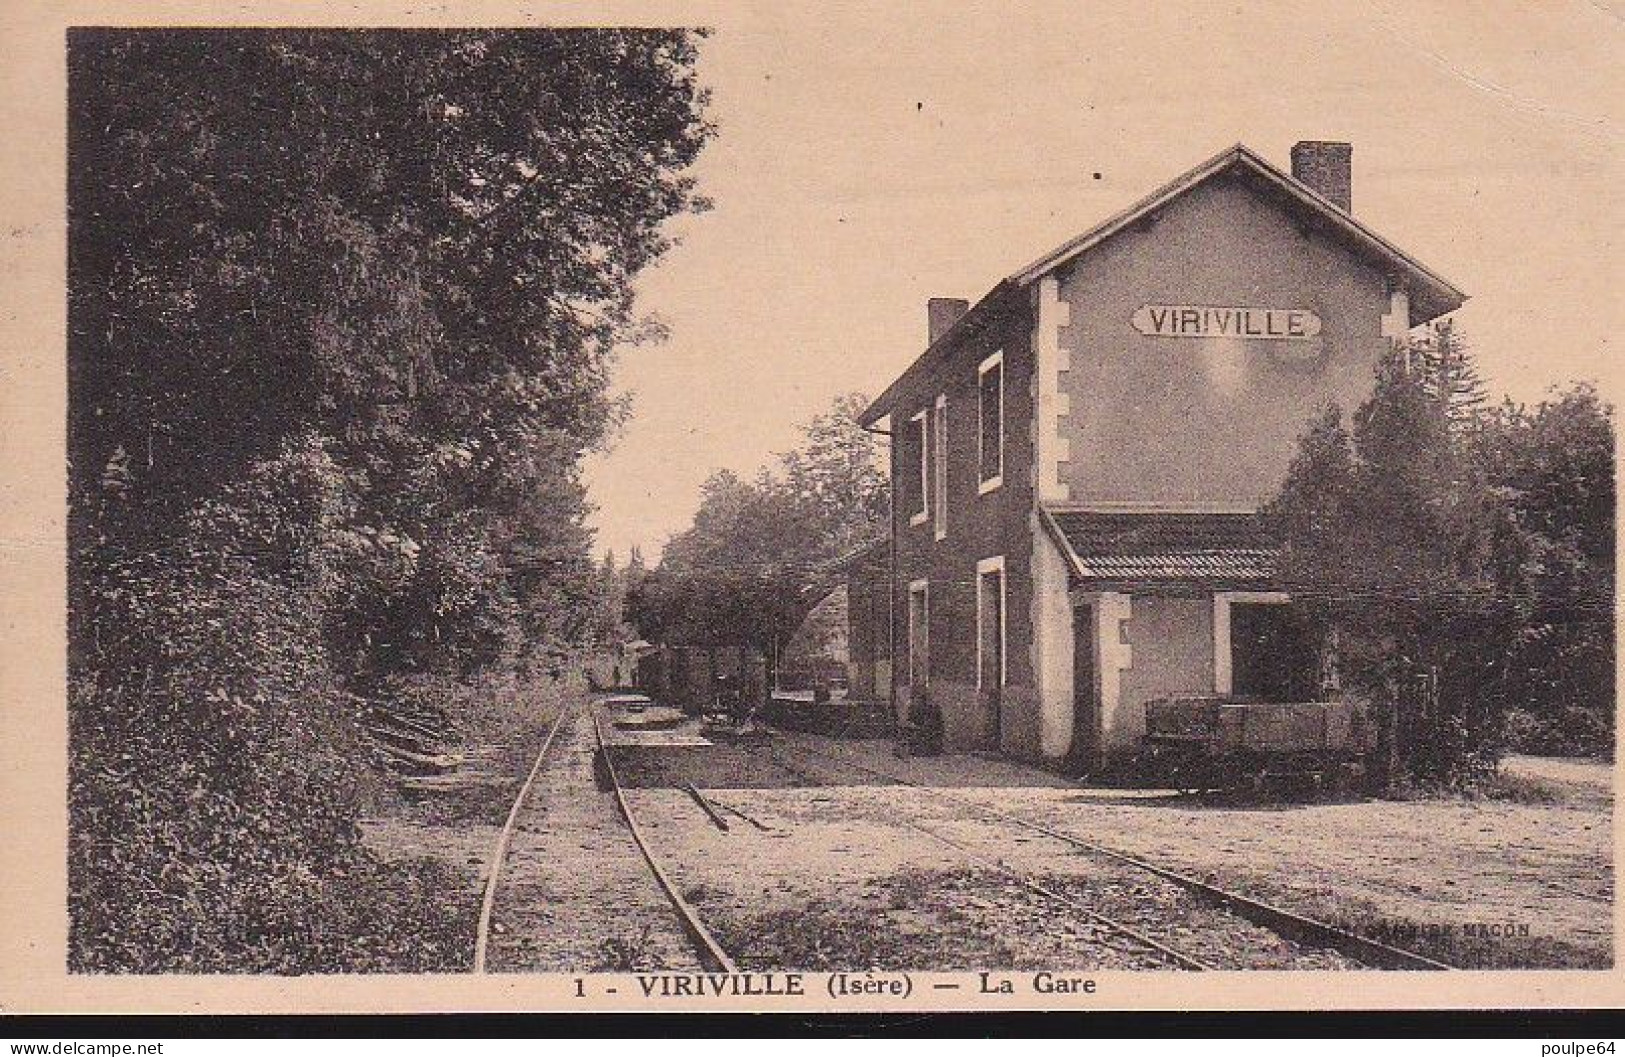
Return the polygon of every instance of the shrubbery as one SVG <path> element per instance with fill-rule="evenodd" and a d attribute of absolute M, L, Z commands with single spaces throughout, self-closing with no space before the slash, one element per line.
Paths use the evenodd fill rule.
<path fill-rule="evenodd" d="M 428 864 L 382 864 L 365 853 L 355 821 L 383 792 L 384 770 L 360 720 L 410 685 L 426 696 L 454 691 L 533 652 L 559 655 L 596 634 L 597 601 L 579 460 L 609 434 L 621 409 L 605 393 L 613 348 L 645 330 L 632 313 L 632 279 L 668 247 L 659 227 L 674 214 L 703 207 L 685 171 L 709 135 L 693 74 L 695 35 L 683 31 L 413 32 L 77 30 L 70 34 L 69 637 L 71 966 L 79 971 L 406 971 L 462 965 L 473 929 L 462 883 Z"/>
<path fill-rule="evenodd" d="M 1334 407 L 1308 432 L 1271 514 L 1284 540 L 1281 576 L 1336 655 L 1346 687 L 1372 700 L 1379 730 L 1376 772 L 1387 782 L 1461 789 L 1493 773 L 1502 750 L 1596 753 L 1612 742 L 1614 642 L 1614 490 L 1612 409 L 1582 384 L 1530 408 L 1510 403 L 1487 409 L 1470 358 L 1457 333 L 1446 323 L 1384 357 L 1372 397 L 1354 412 L 1351 431 Z"/>
<path fill-rule="evenodd" d="M 1504 744 L 1508 752 L 1536 755 L 1614 758 L 1615 748 L 1613 709 L 1606 704 L 1593 706 L 1569 705 L 1538 713 L 1519 708 L 1509 709 L 1504 726 Z"/>
<path fill-rule="evenodd" d="M 379 791 L 381 776 L 356 721 L 359 703 L 333 666 L 320 620 L 375 570 L 359 559 L 355 540 L 336 527 L 348 514 L 341 473 L 303 437 L 220 498 L 204 502 L 166 545 L 124 556 L 111 543 L 77 559 L 74 679 L 70 682 L 72 967 L 80 971 L 295 972 L 453 966 L 459 954 L 440 904 L 452 886 L 433 868 L 384 866 L 362 853 L 354 820 Z"/>

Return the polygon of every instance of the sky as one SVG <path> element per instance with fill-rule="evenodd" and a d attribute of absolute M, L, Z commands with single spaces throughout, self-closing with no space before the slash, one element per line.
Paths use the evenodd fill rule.
<path fill-rule="evenodd" d="M 590 455 L 586 470 L 600 552 L 640 546 L 647 560 L 691 521 L 703 479 L 720 467 L 749 475 L 796 442 L 796 427 L 848 391 L 876 395 L 924 349 L 927 297 L 977 298 L 1002 277 L 1222 149 L 1242 141 L 1284 169 L 1295 140 L 1334 139 L 1353 142 L 1353 213 L 1471 296 L 1457 316 L 1493 394 L 1535 401 L 1553 384 L 1591 378 L 1617 399 L 1606 370 L 1625 316 L 1618 288 L 1625 2 L 1441 3 L 1400 0 L 1355 5 L 1259 3 L 860 4 L 731 6 L 718 12 L 699 65 L 719 131 L 693 172 L 716 208 L 673 224 L 681 244 L 639 281 L 641 304 L 671 329 L 665 343 L 621 350 L 614 385 L 632 398 L 633 416 L 608 452 Z"/>

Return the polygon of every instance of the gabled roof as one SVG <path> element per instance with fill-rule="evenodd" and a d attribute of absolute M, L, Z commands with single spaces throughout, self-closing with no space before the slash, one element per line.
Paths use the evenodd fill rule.
<path fill-rule="evenodd" d="M 1410 325 L 1415 327 L 1461 307 L 1468 295 L 1302 182 L 1278 168 L 1239 142 L 1191 169 L 1139 201 L 1003 279 L 920 355 L 859 417 L 859 422 L 869 426 L 888 413 L 902 379 L 970 332 L 985 326 L 1009 296 L 1077 258 L 1187 193 L 1223 173 L 1240 170 L 1279 192 L 1286 202 L 1323 221 L 1333 233 L 1343 238 L 1355 251 L 1373 259 L 1402 278 L 1410 292 Z"/>
<path fill-rule="evenodd" d="M 1272 585 L 1279 550 L 1258 514 L 1219 512 L 1185 513 L 1159 512 L 1110 512 L 1043 508 L 1042 517 L 1054 540 L 1070 561 L 1074 578 L 1089 584 L 1188 586 L 1215 589 L 1267 588 Z"/>
<path fill-rule="evenodd" d="M 1238 167 L 1249 171 L 1327 221 L 1335 231 L 1348 237 L 1358 247 L 1404 276 L 1415 287 L 1412 299 L 1412 326 L 1417 325 L 1459 308 L 1467 296 L 1450 282 L 1398 248 L 1350 214 L 1286 172 L 1281 170 L 1242 144 L 1237 144 L 1205 161 L 1099 225 L 1074 238 L 1010 276 L 1009 280 L 1023 287 L 1063 265 L 1151 213 L 1221 173 Z"/>
<path fill-rule="evenodd" d="M 884 561 L 889 557 L 890 534 L 884 534 L 854 547 L 838 557 L 831 564 L 831 568 L 849 576 L 853 571 L 868 565 Z"/>

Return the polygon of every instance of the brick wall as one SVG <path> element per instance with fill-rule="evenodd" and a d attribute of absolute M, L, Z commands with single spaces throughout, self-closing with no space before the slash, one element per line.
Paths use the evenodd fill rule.
<path fill-rule="evenodd" d="M 908 684 L 908 584 L 921 578 L 930 581 L 930 699 L 943 714 L 947 745 L 952 749 L 997 748 L 1016 756 L 1035 756 L 1037 732 L 1028 656 L 1030 591 L 1028 522 L 1031 509 L 1031 317 L 1024 304 L 1014 304 L 981 332 L 964 336 L 937 361 L 908 381 L 891 416 L 895 427 L 920 410 L 929 410 L 943 394 L 947 397 L 947 519 L 945 539 L 935 539 L 934 518 L 913 526 L 905 503 L 894 512 L 893 529 L 897 545 L 895 678 L 900 712 L 905 716 L 921 690 Z M 990 728 L 991 696 L 977 688 L 976 566 L 979 560 L 1001 555 L 1005 558 L 1006 681 L 997 736 Z M 1004 469 L 1001 486 L 985 494 L 979 492 L 978 437 L 978 367 L 986 357 L 1001 350 L 1004 357 Z M 916 453 L 906 445 L 892 445 L 894 482 L 917 474 Z M 902 494 L 913 494 L 911 484 L 903 484 Z"/>
<path fill-rule="evenodd" d="M 1350 212 L 1352 203 L 1352 145 L 1345 142 L 1319 141 L 1302 141 L 1294 145 L 1291 152 L 1291 170 L 1294 177 L 1337 205 L 1346 212 Z"/>

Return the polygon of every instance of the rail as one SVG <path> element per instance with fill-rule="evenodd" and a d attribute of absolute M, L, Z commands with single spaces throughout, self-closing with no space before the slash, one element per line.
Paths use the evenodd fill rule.
<path fill-rule="evenodd" d="M 541 770 L 548 752 L 565 719 L 572 713 L 572 706 L 566 702 L 561 708 L 540 749 L 533 764 L 512 805 L 495 844 L 491 866 L 483 895 L 477 926 L 473 972 L 480 975 L 486 972 L 489 936 L 494 910 L 496 893 L 502 868 L 511 845 L 514 830 L 520 813 Z"/>
<path fill-rule="evenodd" d="M 674 882 L 657 860 L 630 808 L 615 770 L 610 746 L 605 742 L 599 718 L 594 714 L 593 723 L 601 758 L 621 814 L 639 850 L 666 896 L 677 912 L 687 933 L 695 944 L 703 960 L 710 963 L 707 967 L 730 973 L 738 973 L 738 967 L 706 927 L 693 907 L 679 892 Z"/>
<path fill-rule="evenodd" d="M 1078 912 L 1110 932 L 1123 936 L 1149 949 L 1162 958 L 1188 970 L 1199 971 L 1212 970 L 1213 966 L 1156 940 L 1129 926 L 1097 911 L 1077 899 L 1044 885 L 1002 862 L 982 856 L 964 845 L 913 820 L 901 819 L 902 824 L 957 851 L 983 868 L 1003 873 L 1028 889 Z M 804 770 L 782 760 L 770 746 L 769 751 L 777 764 L 807 780 L 817 780 Z"/>
<path fill-rule="evenodd" d="M 1078 849 L 1121 862 L 1163 878 L 1278 934 L 1336 951 L 1373 968 L 1443 971 L 1458 968 L 1415 952 L 1376 941 L 1324 922 L 1192 877 L 1188 875 L 1056 829 L 1009 814 L 875 768 L 801 744 L 800 749 L 849 768 L 933 794 L 1012 825 L 1058 840 Z"/>

